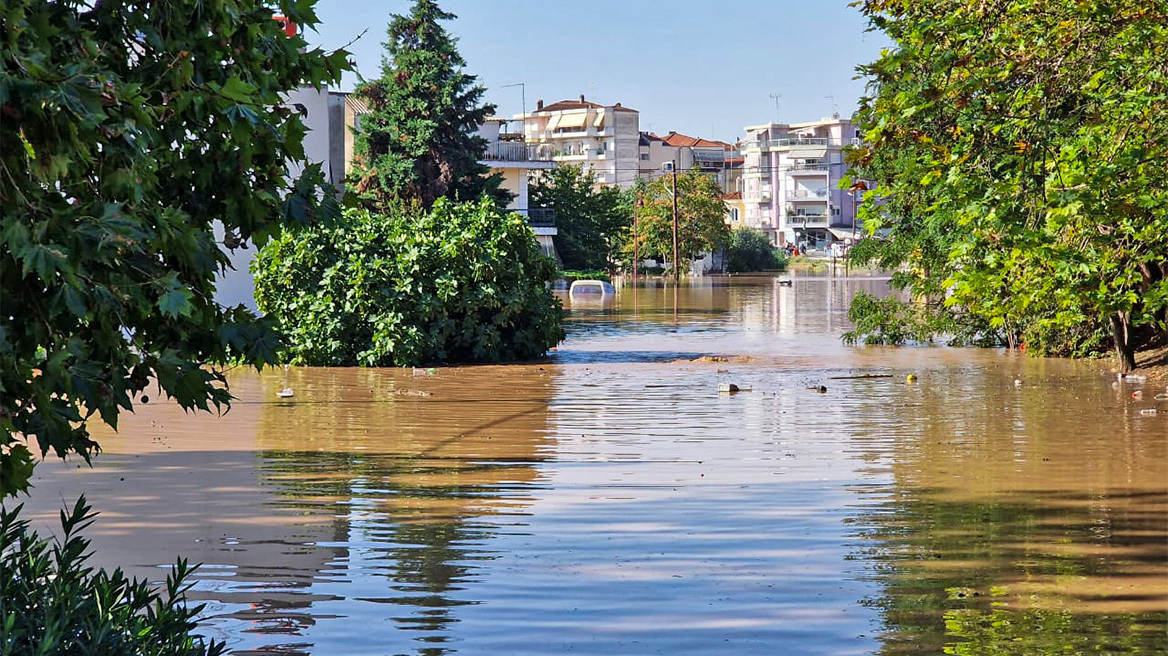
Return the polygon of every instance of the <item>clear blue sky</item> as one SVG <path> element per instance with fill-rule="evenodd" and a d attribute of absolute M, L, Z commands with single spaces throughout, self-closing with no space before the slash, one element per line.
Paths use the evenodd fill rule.
<path fill-rule="evenodd" d="M 605 104 L 619 103 L 640 110 L 641 130 L 663 133 L 673 130 L 696 136 L 733 142 L 745 126 L 776 120 L 775 95 L 780 95 L 778 117 L 785 122 L 813 120 L 839 110 L 844 116 L 853 112 L 864 90 L 863 81 L 854 79 L 856 65 L 874 60 L 889 41 L 881 33 L 865 32 L 865 19 L 844 0 L 590 0 L 582 3 L 557 0 L 439 0 L 441 6 L 459 17 L 444 26 L 456 39 L 467 68 L 488 90 L 486 100 L 497 104 L 500 117 L 520 113 L 520 87 L 500 88 L 506 84 L 524 82 L 528 112 L 539 98 L 551 102 L 580 96 Z M 319 0 L 319 32 L 306 34 L 309 42 L 329 49 L 340 47 L 368 28 L 367 34 L 349 48 L 362 76 L 378 76 L 389 14 L 409 12 L 412 0 Z M 350 91 L 357 78 L 347 76 L 341 88 Z"/>

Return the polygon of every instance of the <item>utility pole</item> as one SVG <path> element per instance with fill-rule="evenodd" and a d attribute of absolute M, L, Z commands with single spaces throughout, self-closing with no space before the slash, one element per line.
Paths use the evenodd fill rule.
<path fill-rule="evenodd" d="M 675 286 L 678 284 L 680 273 L 679 249 L 678 236 L 679 231 L 678 210 L 676 161 L 674 161 L 671 169 L 672 187 L 672 226 L 673 248 L 673 263 Z"/>
<path fill-rule="evenodd" d="M 633 280 L 634 284 L 634 295 L 636 292 L 636 287 L 638 279 L 639 267 L 639 210 L 643 204 L 641 191 L 637 190 L 634 206 L 634 257 L 633 270 L 634 276 Z"/>

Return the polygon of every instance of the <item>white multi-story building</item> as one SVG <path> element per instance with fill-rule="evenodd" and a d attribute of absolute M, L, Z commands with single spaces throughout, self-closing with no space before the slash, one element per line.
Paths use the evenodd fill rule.
<path fill-rule="evenodd" d="M 775 123 L 745 127 L 747 136 L 741 143 L 744 164 L 742 178 L 743 203 L 745 211 L 744 224 L 761 229 L 778 245 L 791 244 L 822 248 L 830 242 L 854 238 L 858 231 L 855 216 L 857 199 L 853 192 L 838 187 L 847 170 L 843 150 L 859 143 L 857 126 L 849 119 L 842 119 L 837 115 L 817 121 L 791 124 Z"/>
<path fill-rule="evenodd" d="M 514 117 L 523 122 L 525 140 L 539 158 L 550 157 L 554 162 L 577 165 L 595 175 L 598 185 L 629 187 L 637 177 L 639 145 L 639 111 L 620 105 L 603 105 L 588 101 L 581 95 L 578 100 L 564 100 L 545 106 L 542 100 L 537 101 L 536 109 L 532 112 Z"/>
<path fill-rule="evenodd" d="M 490 118 L 479 127 L 479 135 L 487 140 L 488 144 L 482 163 L 491 168 L 491 173 L 500 173 L 502 178 L 501 188 L 514 195 L 507 209 L 525 216 L 536 235 L 545 254 L 554 256 L 553 238 L 557 233 L 553 217 L 549 210 L 533 209 L 529 208 L 528 184 L 532 171 L 552 169 L 556 166 L 550 155 L 537 152 L 537 148 L 530 146 L 525 142 L 523 134 L 502 132 L 502 128 L 507 124 L 507 120 Z"/>

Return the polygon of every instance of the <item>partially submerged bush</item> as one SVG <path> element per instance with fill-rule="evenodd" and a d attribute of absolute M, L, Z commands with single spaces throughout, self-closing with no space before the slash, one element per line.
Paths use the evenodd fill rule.
<path fill-rule="evenodd" d="M 120 569 L 110 573 L 87 566 L 90 542 L 78 534 L 93 522 L 95 515 L 82 497 L 70 511 L 61 511 L 62 537 L 50 543 L 31 530 L 27 521 L 19 520 L 20 507 L 0 511 L 0 654 L 55 656 L 86 654 L 94 656 L 217 656 L 225 652 L 225 646 L 212 640 L 209 644 L 191 634 L 203 606 L 186 607 L 184 594 L 192 587 L 186 580 L 192 570 L 181 558 L 167 579 L 164 597 L 145 581 L 127 579 Z"/>
<path fill-rule="evenodd" d="M 545 286 L 556 274 L 555 262 L 540 253 L 539 244 L 521 216 L 503 214 L 490 200 L 456 205 L 441 198 L 429 212 L 406 208 L 383 215 L 350 208 L 339 224 L 288 232 L 269 242 L 253 263 L 258 308 L 278 321 L 287 342 L 285 362 L 315 366 L 414 366 L 424 364 L 515 361 L 539 357 L 564 338 L 560 303 Z"/>
<path fill-rule="evenodd" d="M 787 264 L 785 253 L 781 255 L 762 231 L 754 228 L 742 227 L 732 232 L 728 241 L 726 249 L 727 270 L 731 273 L 753 272 L 780 269 L 785 269 Z"/>

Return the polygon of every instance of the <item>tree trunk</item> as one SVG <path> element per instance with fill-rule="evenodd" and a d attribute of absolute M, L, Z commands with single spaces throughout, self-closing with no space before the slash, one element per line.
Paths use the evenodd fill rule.
<path fill-rule="evenodd" d="M 1126 321 L 1120 314 L 1113 314 L 1110 318 L 1110 322 L 1117 356 L 1119 363 L 1120 372 L 1127 373 L 1135 369 L 1134 351 L 1128 340 Z"/>

